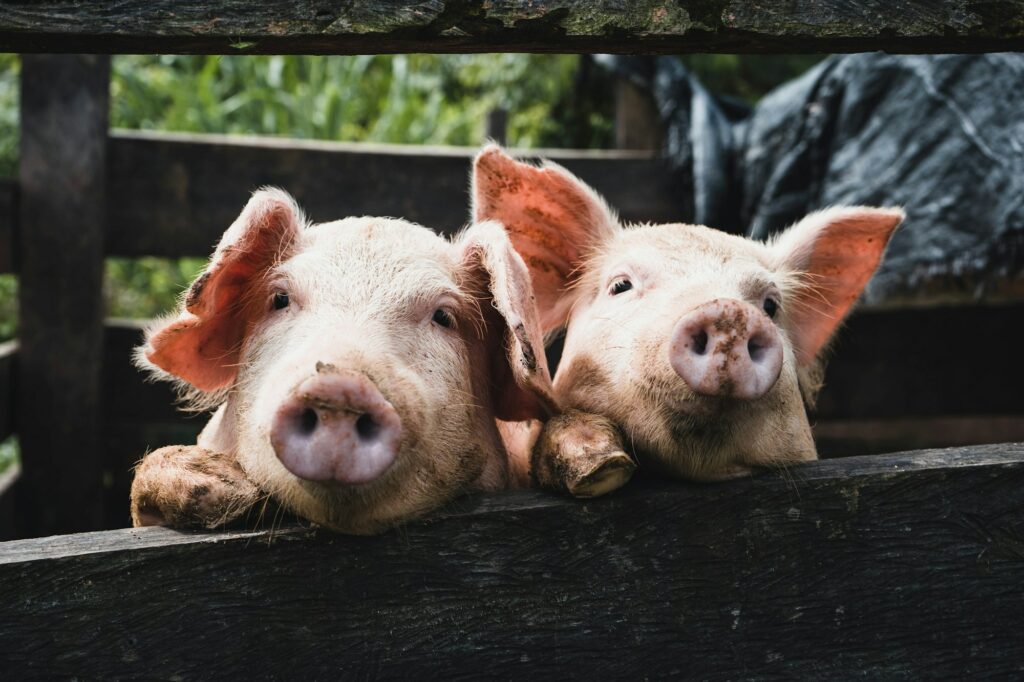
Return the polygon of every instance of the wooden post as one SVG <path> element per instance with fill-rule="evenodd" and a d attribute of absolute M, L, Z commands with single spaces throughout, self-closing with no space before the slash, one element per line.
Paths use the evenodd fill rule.
<path fill-rule="evenodd" d="M 110 58 L 105 56 L 73 55 L 23 56 L 21 79 L 20 209 L 18 262 L 20 271 L 20 348 L 17 366 L 18 431 L 22 455 L 22 475 L 17 502 L 20 532 L 24 535 L 44 535 L 99 529 L 102 522 L 102 481 L 100 387 L 103 317 L 102 291 Z"/>
<path fill-rule="evenodd" d="M 617 149 L 656 150 L 662 148 L 662 130 L 657 108 L 650 94 L 639 87 L 624 76 L 619 76 L 616 81 L 615 97 L 616 101 L 615 112 L 615 141 Z"/>
<path fill-rule="evenodd" d="M 498 107 L 488 111 L 486 123 L 486 138 L 495 142 L 502 146 L 506 146 L 507 142 L 507 132 L 509 116 L 508 110 L 502 107 Z"/>

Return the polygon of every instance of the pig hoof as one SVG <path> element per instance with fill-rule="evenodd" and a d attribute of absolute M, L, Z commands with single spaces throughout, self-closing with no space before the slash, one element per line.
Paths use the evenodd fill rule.
<path fill-rule="evenodd" d="M 635 470 L 636 466 L 630 457 L 621 451 L 608 456 L 589 472 L 583 475 L 578 479 L 568 484 L 568 492 L 576 498 L 592 498 L 607 494 L 625 485 L 631 478 Z"/>

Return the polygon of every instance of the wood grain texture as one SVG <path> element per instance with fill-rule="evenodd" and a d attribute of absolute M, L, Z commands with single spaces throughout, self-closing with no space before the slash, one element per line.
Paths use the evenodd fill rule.
<path fill-rule="evenodd" d="M 8 273 L 15 271 L 17 210 L 17 183 L 12 180 L 0 180 L 0 274 Z"/>
<path fill-rule="evenodd" d="M 109 255 L 207 256 L 256 188 L 272 184 L 291 191 L 312 220 L 320 222 L 356 215 L 400 216 L 449 234 L 463 228 L 469 216 L 469 165 L 477 148 L 466 148 L 314 142 L 280 138 L 140 133 L 119 131 L 111 137 Z M 559 162 L 602 191 L 627 219 L 665 221 L 682 214 L 666 167 L 650 153 L 594 151 L 534 150 L 534 154 Z"/>
<path fill-rule="evenodd" d="M 178 53 L 297 53 L 484 52 L 491 51 L 665 53 L 700 52 L 827 52 L 864 51 L 977 52 L 1020 49 L 1024 44 L 1024 7 L 1011 0 L 899 0 L 799 0 L 783 3 L 757 3 L 746 0 L 637 0 L 504 0 L 482 3 L 463 0 L 362 0 L 342 4 L 331 0 L 273 0 L 257 3 L 229 0 L 198 3 L 181 0 L 124 0 L 100 3 L 85 0 L 0 1 L 0 50 L 21 52 Z"/>
<path fill-rule="evenodd" d="M 15 380 L 18 349 L 17 342 L 13 341 L 0 343 L 0 443 L 15 432 Z"/>
<path fill-rule="evenodd" d="M 816 415 L 821 418 L 859 419 L 965 415 L 1024 415 L 1024 362 L 1020 362 L 1020 340 L 1024 335 L 1024 303 L 994 306 L 948 306 L 925 308 L 889 308 L 856 312 L 834 342 Z"/>
<path fill-rule="evenodd" d="M 17 379 L 18 428 L 22 455 L 22 474 L 17 505 L 26 536 L 101 528 L 102 475 L 100 390 L 103 320 L 102 284 L 105 218 L 106 147 L 109 93 L 109 56 L 27 55 L 21 60 L 21 135 L 19 179 L 19 349 Z"/>
<path fill-rule="evenodd" d="M 1016 676 L 1024 672 L 1024 640 L 1018 633 L 1024 602 L 1024 445 L 1008 445 L 819 462 L 752 479 L 712 485 L 635 482 L 615 496 L 585 503 L 531 492 L 465 500 L 437 518 L 377 538 L 345 538 L 303 529 L 205 534 L 147 528 L 0 544 L 0 660 L 14 677 L 287 678 L 631 678 L 676 675 L 702 679 L 791 678 Z"/>

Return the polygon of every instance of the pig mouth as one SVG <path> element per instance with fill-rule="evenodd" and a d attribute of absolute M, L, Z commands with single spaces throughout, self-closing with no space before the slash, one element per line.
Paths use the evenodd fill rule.
<path fill-rule="evenodd" d="M 720 397 L 701 396 L 691 393 L 683 395 L 666 396 L 661 402 L 667 411 L 679 417 L 694 420 L 703 420 L 720 417 L 739 405 L 738 401 Z"/>

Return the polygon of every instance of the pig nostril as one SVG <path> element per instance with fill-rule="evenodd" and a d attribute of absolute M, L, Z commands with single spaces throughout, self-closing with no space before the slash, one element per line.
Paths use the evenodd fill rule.
<path fill-rule="evenodd" d="M 316 411 L 310 408 L 307 408 L 300 414 L 298 422 L 299 432 L 303 435 L 307 436 L 311 435 L 318 425 L 318 417 Z"/>
<path fill-rule="evenodd" d="M 700 332 L 692 336 L 693 345 L 692 346 L 694 353 L 698 355 L 702 355 L 706 352 L 708 340 L 708 336 L 705 330 L 701 330 Z"/>
<path fill-rule="evenodd" d="M 376 439 L 380 430 L 380 426 L 369 413 L 364 413 L 356 420 L 355 427 L 359 438 L 364 441 Z"/>
<path fill-rule="evenodd" d="M 765 354 L 765 346 L 751 338 L 747 345 L 748 353 L 752 361 L 756 363 L 761 361 Z"/>

